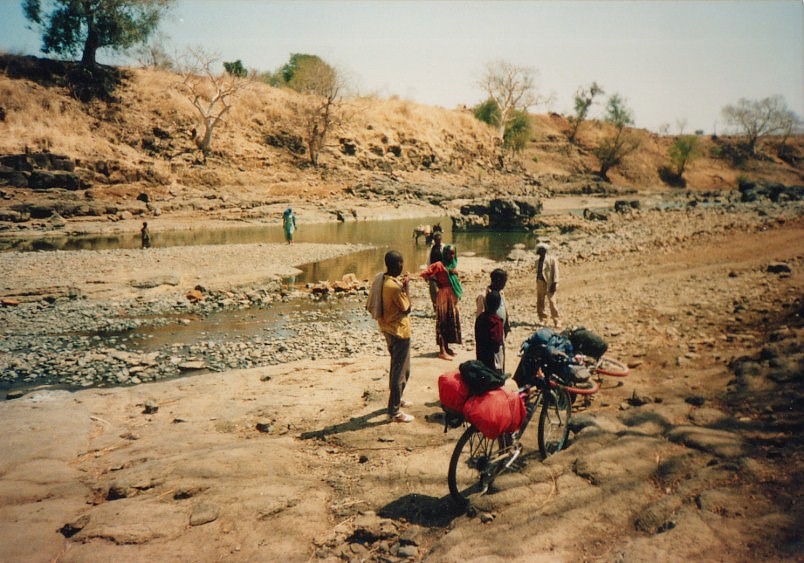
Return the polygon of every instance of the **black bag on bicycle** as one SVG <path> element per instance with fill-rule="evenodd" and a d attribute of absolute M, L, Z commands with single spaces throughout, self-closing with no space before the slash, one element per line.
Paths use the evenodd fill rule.
<path fill-rule="evenodd" d="M 480 395 L 488 391 L 501 387 L 505 383 L 506 377 L 504 374 L 490 368 L 481 362 L 476 360 L 470 360 L 459 364 L 460 373 L 464 381 L 469 388 L 472 395 Z"/>
<path fill-rule="evenodd" d="M 543 384 L 544 380 L 538 378 L 537 374 L 540 368 L 545 376 L 554 376 L 566 382 L 572 379 L 570 368 L 571 359 L 574 354 L 572 342 L 567 338 L 548 328 L 541 328 L 531 335 L 522 345 L 520 362 L 514 375 L 514 379 L 518 386 Z"/>
<path fill-rule="evenodd" d="M 567 329 L 560 334 L 569 339 L 573 347 L 576 354 L 582 354 L 596 359 L 597 360 L 604 355 L 608 348 L 608 345 L 602 337 L 590 330 L 582 326 Z"/>

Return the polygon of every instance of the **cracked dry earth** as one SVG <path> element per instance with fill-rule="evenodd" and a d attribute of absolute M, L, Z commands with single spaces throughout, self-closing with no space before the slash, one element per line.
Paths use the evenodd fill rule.
<path fill-rule="evenodd" d="M 446 467 L 459 430 L 442 431 L 436 376 L 474 354 L 467 346 L 452 365 L 436 358 L 435 349 L 413 355 L 413 374 L 406 394 L 416 419 L 411 425 L 389 424 L 385 418 L 387 356 L 365 356 L 218 373 L 125 388 L 33 393 L 1 405 L 0 558 L 5 561 L 311 561 L 465 561 L 798 561 L 804 552 L 801 544 L 802 244 L 804 229 L 800 219 L 739 218 L 724 229 L 711 229 L 705 212 L 675 215 L 691 234 L 660 247 L 645 245 L 576 260 L 566 256 L 559 296 L 565 323 L 589 326 L 610 341 L 610 354 L 632 365 L 632 375 L 622 380 L 607 379 L 590 407 L 576 406 L 569 448 L 543 462 L 534 454 L 517 471 L 501 476 L 473 515 L 459 513 L 448 496 Z M 511 264 L 507 295 L 515 328 L 508 340 L 508 371 L 514 371 L 518 345 L 534 330 L 533 271 Z M 467 295 L 477 294 L 486 275 L 467 276 Z M 414 316 L 414 331 L 432 331 L 432 316 Z M 424 283 L 413 286 L 414 303 L 427 304 Z"/>

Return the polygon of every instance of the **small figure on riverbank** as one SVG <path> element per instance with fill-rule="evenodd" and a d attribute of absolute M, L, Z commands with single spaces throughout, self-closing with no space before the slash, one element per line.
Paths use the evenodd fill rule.
<path fill-rule="evenodd" d="M 293 233 L 297 230 L 296 217 L 291 208 L 289 207 L 284 211 L 283 216 L 283 226 L 285 238 L 288 244 L 292 244 L 293 240 Z"/>
<path fill-rule="evenodd" d="M 484 310 L 477 316 L 475 323 L 476 359 L 491 369 L 504 373 L 504 343 L 505 333 L 503 319 L 497 314 L 502 300 L 500 292 L 493 290 L 486 294 L 484 301 Z"/>
<path fill-rule="evenodd" d="M 456 250 L 452 245 L 445 245 L 443 253 L 443 260 L 432 264 L 420 274 L 427 280 L 434 279 L 438 286 L 438 292 L 436 296 L 436 340 L 439 347 L 439 358 L 446 360 L 452 360 L 456 354 L 448 345 L 453 343 L 462 344 L 460 318 L 458 303 L 462 296 L 463 288 L 458 278 Z"/>
<path fill-rule="evenodd" d="M 560 326 L 559 312 L 556 303 L 555 296 L 559 279 L 559 273 L 558 262 L 555 256 L 548 253 L 549 249 L 549 245 L 545 242 L 539 242 L 536 246 L 536 251 L 539 258 L 536 265 L 537 275 L 537 312 L 539 320 L 542 324 L 546 324 L 547 316 L 545 309 L 545 300 L 547 300 L 550 310 L 550 314 L 556 328 Z"/>
<path fill-rule="evenodd" d="M 503 290 L 507 284 L 508 276 L 506 271 L 500 268 L 496 268 L 490 274 L 490 285 L 477 296 L 476 301 L 476 317 L 478 317 L 487 309 L 486 302 L 487 296 L 493 292 L 498 292 L 500 296 L 500 303 L 495 312 L 502 320 L 504 332 L 503 336 L 503 340 L 500 351 L 500 368 L 504 373 L 505 367 L 505 345 L 504 338 L 510 333 L 510 320 Z"/>
<path fill-rule="evenodd" d="M 143 222 L 141 229 L 141 245 L 143 249 L 150 248 L 151 244 L 151 238 L 147 222 Z"/>
<path fill-rule="evenodd" d="M 385 256 L 386 271 L 382 278 L 380 311 L 373 303 L 376 299 L 377 288 L 373 287 L 368 298 L 367 307 L 378 322 L 379 328 L 385 339 L 390 354 L 388 416 L 391 421 L 405 423 L 412 422 L 414 417 L 401 411 L 402 407 L 410 406 L 411 403 L 402 399 L 405 388 L 410 376 L 410 358 L 411 324 L 409 316 L 411 309 L 408 274 L 401 275 L 403 268 L 403 256 L 397 251 L 388 251 Z"/>
<path fill-rule="evenodd" d="M 433 245 L 430 250 L 427 265 L 429 266 L 434 263 L 443 261 L 443 253 L 444 245 L 442 241 L 442 233 L 438 231 L 433 234 Z M 428 280 L 429 288 L 429 292 L 434 311 L 436 307 L 436 298 L 438 291 L 438 283 L 432 278 Z"/>

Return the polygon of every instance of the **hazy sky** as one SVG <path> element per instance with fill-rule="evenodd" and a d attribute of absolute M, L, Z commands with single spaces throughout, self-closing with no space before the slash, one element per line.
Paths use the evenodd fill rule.
<path fill-rule="evenodd" d="M 461 104 L 473 106 L 486 97 L 477 83 L 488 61 L 501 59 L 537 70 L 538 91 L 555 99 L 550 105 L 531 108 L 532 112 L 571 112 L 575 90 L 596 80 L 608 94 L 619 93 L 633 112 L 637 126 L 655 130 L 667 123 L 675 134 L 678 120 L 686 120 L 686 130 L 724 131 L 721 108 L 742 98 L 757 99 L 781 93 L 791 110 L 804 117 L 804 4 L 803 0 L 730 1 L 546 1 L 282 0 L 179 0 L 170 17 L 162 23 L 170 53 L 198 45 L 228 61 L 240 59 L 246 67 L 271 72 L 286 62 L 291 52 L 315 54 L 346 73 L 360 94 L 394 95 L 424 103 L 453 108 Z M 39 34 L 27 29 L 18 0 L 0 0 L 0 49 L 14 53 L 39 54 Z M 594 117 L 602 113 L 602 104 L 593 111 Z"/>

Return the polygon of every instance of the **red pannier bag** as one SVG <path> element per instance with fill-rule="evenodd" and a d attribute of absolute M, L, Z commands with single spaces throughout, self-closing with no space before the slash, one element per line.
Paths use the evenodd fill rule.
<path fill-rule="evenodd" d="M 463 410 L 464 417 L 478 429 L 486 438 L 495 439 L 503 434 L 516 431 L 522 423 L 526 415 L 525 403 L 517 391 L 510 390 L 503 388 L 499 388 L 480 395 L 470 397 L 466 400 Z"/>
<path fill-rule="evenodd" d="M 463 411 L 464 404 L 469 396 L 470 392 L 469 388 L 464 381 L 459 370 L 444 373 L 438 377 L 438 381 L 439 399 L 444 409 L 459 414 Z"/>

